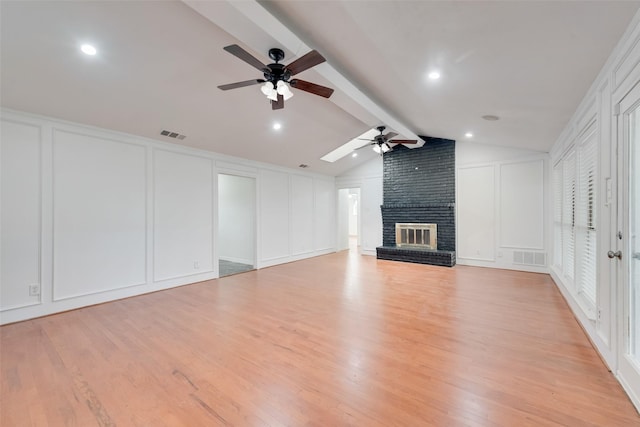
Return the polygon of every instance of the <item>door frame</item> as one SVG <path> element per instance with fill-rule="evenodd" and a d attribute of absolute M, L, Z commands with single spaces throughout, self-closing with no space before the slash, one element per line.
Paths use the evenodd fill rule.
<path fill-rule="evenodd" d="M 253 266 L 256 270 L 260 268 L 259 261 L 259 237 L 260 233 L 259 226 L 259 193 L 260 195 L 258 174 L 231 169 L 217 168 L 214 172 L 214 185 L 216 197 L 215 198 L 215 213 L 214 218 L 215 224 L 214 255 L 214 259 L 217 276 L 219 277 L 220 273 L 219 269 L 220 247 L 220 217 L 219 213 L 220 205 L 219 182 L 219 178 L 220 174 L 237 177 L 253 179 L 254 183 L 253 236 L 253 242 L 254 246 L 252 254 L 253 260 Z"/>
<path fill-rule="evenodd" d="M 630 179 L 630 162 L 629 113 L 640 108 L 640 84 L 636 84 L 617 98 L 614 108 L 617 121 L 614 126 L 615 137 L 612 145 L 615 171 L 612 175 L 616 177 L 616 222 L 612 226 L 611 251 L 622 251 L 622 259 L 611 259 L 615 264 L 613 277 L 615 278 L 614 285 L 616 292 L 616 335 L 615 349 L 616 357 L 616 376 L 636 406 L 640 406 L 640 366 L 628 358 L 629 341 L 631 329 L 629 308 L 630 298 L 630 228 L 630 205 L 629 201 Z"/>

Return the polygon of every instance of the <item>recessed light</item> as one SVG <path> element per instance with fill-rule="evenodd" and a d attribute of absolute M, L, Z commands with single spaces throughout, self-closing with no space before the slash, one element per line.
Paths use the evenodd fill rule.
<path fill-rule="evenodd" d="M 499 120 L 499 117 L 495 115 L 484 115 L 481 117 L 485 120 L 490 121 L 495 121 Z"/>
<path fill-rule="evenodd" d="M 354 152 L 352 155 L 353 159 L 354 158 L 358 156 L 358 153 Z"/>
<path fill-rule="evenodd" d="M 468 138 L 472 138 L 473 137 L 473 133 L 469 132 L 466 132 L 464 136 Z"/>
<path fill-rule="evenodd" d="M 436 71 L 433 71 L 428 74 L 428 78 L 432 80 L 436 80 L 440 78 L 440 73 Z"/>
<path fill-rule="evenodd" d="M 276 122 L 276 123 L 273 124 L 273 128 L 274 130 L 278 130 L 281 129 L 282 125 L 281 124 Z"/>
<path fill-rule="evenodd" d="M 95 47 L 89 44 L 83 44 L 81 47 L 81 51 L 86 54 L 92 56 L 96 55 L 97 51 Z"/>

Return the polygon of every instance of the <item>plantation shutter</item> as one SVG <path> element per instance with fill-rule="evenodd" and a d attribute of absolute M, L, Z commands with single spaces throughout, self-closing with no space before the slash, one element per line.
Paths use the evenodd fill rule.
<path fill-rule="evenodd" d="M 578 275 L 578 290 L 595 307 L 596 299 L 597 262 L 596 257 L 596 196 L 597 174 L 597 138 L 594 131 L 579 148 L 578 173 L 579 195 L 578 199 L 577 220 L 578 231 L 580 235 Z"/>
<path fill-rule="evenodd" d="M 562 162 L 559 162 L 554 166 L 553 173 L 554 221 L 553 219 L 554 235 L 554 241 L 553 262 L 555 266 L 562 267 L 562 219 L 563 197 Z"/>
<path fill-rule="evenodd" d="M 576 159 L 575 150 L 567 155 L 563 161 L 563 192 L 562 215 L 562 226 L 563 268 L 564 275 L 568 278 L 574 281 L 575 277 L 575 214 L 576 188 Z"/>

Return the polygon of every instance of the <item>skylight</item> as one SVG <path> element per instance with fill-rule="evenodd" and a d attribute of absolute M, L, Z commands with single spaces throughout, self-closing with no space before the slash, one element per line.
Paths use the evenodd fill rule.
<path fill-rule="evenodd" d="M 377 129 L 373 128 L 351 140 L 327 154 L 320 159 L 329 162 L 334 162 L 344 157 L 353 152 L 353 151 L 370 143 L 370 142 L 365 140 L 371 140 L 375 136 L 379 134 Z"/>

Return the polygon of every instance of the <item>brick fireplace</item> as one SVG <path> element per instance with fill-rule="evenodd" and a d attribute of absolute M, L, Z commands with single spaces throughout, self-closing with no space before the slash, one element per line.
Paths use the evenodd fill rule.
<path fill-rule="evenodd" d="M 455 141 L 441 138 L 420 137 L 426 142 L 422 148 L 410 149 L 403 146 L 396 146 L 393 151 L 383 154 L 383 203 L 381 207 L 383 222 L 383 246 L 377 248 L 377 258 L 389 260 L 447 266 L 454 266 L 456 261 L 455 246 Z M 414 244 L 397 244 L 396 228 L 397 223 L 426 224 L 435 224 L 437 231 L 437 249 Z"/>

